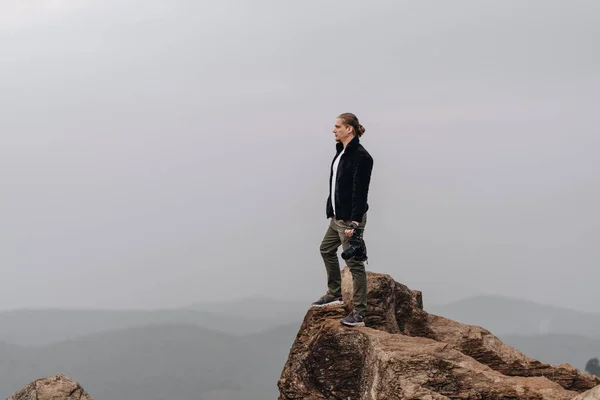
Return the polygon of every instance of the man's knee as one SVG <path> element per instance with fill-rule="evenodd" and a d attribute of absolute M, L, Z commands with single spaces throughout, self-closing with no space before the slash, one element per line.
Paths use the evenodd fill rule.
<path fill-rule="evenodd" d="M 325 243 L 322 243 L 320 247 L 320 251 L 322 255 L 330 256 L 332 255 L 336 255 L 338 247 L 334 247 Z"/>

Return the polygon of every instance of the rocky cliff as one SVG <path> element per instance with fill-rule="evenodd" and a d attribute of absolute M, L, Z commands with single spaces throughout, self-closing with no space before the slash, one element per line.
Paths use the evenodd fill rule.
<path fill-rule="evenodd" d="M 27 385 L 6 400 L 94 400 L 77 382 L 64 375 L 60 374 L 51 377 L 39 379 Z"/>
<path fill-rule="evenodd" d="M 575 396 L 592 396 L 591 389 L 600 383 L 600 378 L 582 373 L 569 365 L 549 365 L 530 358 L 502 342 L 486 329 L 461 323 L 428 313 L 424 310 L 421 293 L 395 281 L 388 275 L 368 272 L 368 313 L 365 327 L 355 328 L 345 327 L 338 322 L 351 308 L 352 277 L 346 267 L 343 272 L 343 289 L 344 305 L 325 309 L 309 309 L 294 342 L 278 383 L 279 400 L 335 400 L 450 399 L 574 400 Z"/>

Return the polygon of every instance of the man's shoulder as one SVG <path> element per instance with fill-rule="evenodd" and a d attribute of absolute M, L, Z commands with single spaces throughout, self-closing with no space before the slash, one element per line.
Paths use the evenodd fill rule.
<path fill-rule="evenodd" d="M 369 152 L 366 150 L 362 144 L 358 144 L 360 145 L 357 147 L 356 155 L 360 158 L 363 158 L 369 160 L 369 161 L 373 161 L 373 159 Z"/>

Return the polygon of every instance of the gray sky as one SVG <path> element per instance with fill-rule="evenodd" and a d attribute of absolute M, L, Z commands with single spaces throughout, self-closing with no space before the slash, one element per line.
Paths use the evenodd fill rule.
<path fill-rule="evenodd" d="M 318 1 L 76 0 L 2 0 L 0 10 L 0 309 L 31 307 L 151 308 L 181 306 L 192 302 L 260 295 L 311 302 L 325 291 L 325 272 L 318 248 L 327 226 L 325 207 L 328 174 L 335 143 L 331 131 L 336 114 L 354 111 L 367 129 L 362 142 L 375 159 L 366 236 L 370 259 L 367 269 L 391 274 L 396 280 L 423 292 L 425 303 L 441 303 L 476 294 L 495 293 L 590 311 L 597 310 L 600 213 L 599 111 L 600 97 L 600 2 L 578 1 Z"/>

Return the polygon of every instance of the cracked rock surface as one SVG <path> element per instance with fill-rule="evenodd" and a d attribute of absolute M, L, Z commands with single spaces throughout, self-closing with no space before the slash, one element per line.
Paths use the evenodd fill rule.
<path fill-rule="evenodd" d="M 339 321 L 351 308 L 352 278 L 346 266 L 342 274 L 344 306 L 308 310 L 291 349 L 278 383 L 279 400 L 323 400 L 327 399 L 360 400 L 426 399 L 521 400 L 565 400 L 594 399 L 588 396 L 600 382 L 599 378 L 579 371 L 568 364 L 554 366 L 532 359 L 502 342 L 490 332 L 482 327 L 467 325 L 439 316 L 429 314 L 424 310 L 421 293 L 395 281 L 388 275 L 368 272 L 368 312 L 365 327 L 351 328 L 341 325 Z"/>

